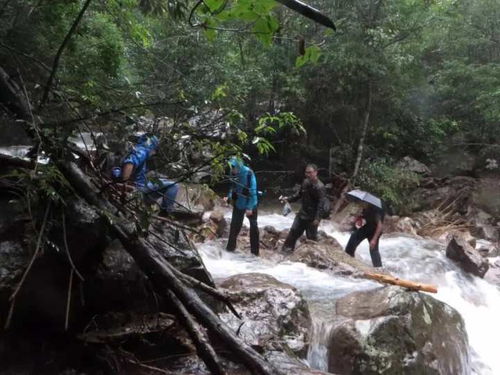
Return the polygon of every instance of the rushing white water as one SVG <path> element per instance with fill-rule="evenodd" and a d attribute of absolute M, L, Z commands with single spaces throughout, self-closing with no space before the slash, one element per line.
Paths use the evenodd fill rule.
<path fill-rule="evenodd" d="M 500 292 L 499 288 L 479 278 L 464 273 L 445 256 L 443 245 L 433 241 L 403 236 L 383 235 L 380 245 L 383 264 L 391 273 L 400 277 L 437 285 L 439 292 L 433 296 L 455 308 L 462 316 L 465 322 L 472 354 L 470 374 L 492 375 L 500 373 L 500 358 L 497 345 L 492 339 L 500 337 L 500 326 L 498 322 L 500 315 Z M 283 282 L 293 285 L 300 290 L 308 302 L 313 320 L 313 337 L 308 357 L 308 361 L 312 368 L 327 371 L 326 356 L 327 350 L 321 336 L 329 332 L 334 304 L 336 299 L 354 291 L 370 289 L 380 285 L 370 281 L 340 277 L 335 277 L 328 273 L 311 268 L 301 263 L 287 262 L 277 263 L 248 254 L 236 253 L 229 253 L 223 250 L 225 243 L 221 240 L 200 244 L 199 248 L 206 266 L 215 278 L 223 278 L 240 273 L 257 272 L 268 274 Z M 294 216 L 283 217 L 277 211 L 259 214 L 259 226 L 271 225 L 280 230 L 291 226 Z M 337 239 L 344 247 L 350 234 L 337 232 L 331 222 L 324 221 L 320 228 Z M 356 256 L 369 264 L 371 263 L 366 240 L 357 249 Z M 231 217 L 229 211 L 225 217 Z"/>

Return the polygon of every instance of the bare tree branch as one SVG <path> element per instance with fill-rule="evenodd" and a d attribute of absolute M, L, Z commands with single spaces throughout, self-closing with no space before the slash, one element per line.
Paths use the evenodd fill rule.
<path fill-rule="evenodd" d="M 65 48 L 79 24 L 85 12 L 90 4 L 91 0 L 87 0 L 83 6 L 64 39 L 56 54 L 53 64 L 51 73 L 47 82 L 42 99 L 39 106 L 40 111 L 47 100 L 59 63 L 61 56 Z"/>

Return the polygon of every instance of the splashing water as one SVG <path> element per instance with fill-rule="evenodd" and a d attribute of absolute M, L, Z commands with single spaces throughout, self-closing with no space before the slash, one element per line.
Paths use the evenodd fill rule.
<path fill-rule="evenodd" d="M 382 260 L 386 269 L 397 277 L 438 285 L 438 293 L 431 296 L 448 304 L 457 310 L 464 319 L 472 353 L 470 374 L 492 375 L 500 373 L 500 358 L 497 347 L 489 338 L 500 337 L 500 326 L 497 322 L 500 315 L 500 289 L 482 279 L 465 273 L 450 260 L 446 258 L 443 245 L 434 241 L 415 238 L 403 235 L 383 235 L 380 244 Z M 225 241 L 217 240 L 198 246 L 206 266 L 215 278 L 222 278 L 241 273 L 256 272 L 268 274 L 299 289 L 309 304 L 312 320 L 312 337 L 308 357 L 308 362 L 312 368 L 327 371 L 327 345 L 329 333 L 332 327 L 332 317 L 336 299 L 355 291 L 371 289 L 381 285 L 371 281 L 334 276 L 326 272 L 311 268 L 302 263 L 290 262 L 277 263 L 248 254 L 224 252 Z M 261 214 L 259 218 L 259 226 L 271 225 L 280 230 L 290 227 L 294 218 L 292 214 L 286 217 L 276 213 Z M 319 228 L 337 239 L 345 247 L 350 234 L 336 231 L 332 223 L 324 220 Z M 357 248 L 356 256 L 366 263 L 371 265 L 367 240 Z M 225 218 L 231 218 L 229 212 Z"/>

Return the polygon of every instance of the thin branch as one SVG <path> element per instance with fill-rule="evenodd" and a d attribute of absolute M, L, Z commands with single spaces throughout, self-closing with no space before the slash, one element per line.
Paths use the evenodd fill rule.
<path fill-rule="evenodd" d="M 72 35 L 73 35 L 90 3 L 93 0 L 86 0 L 86 1 L 72 25 L 70 29 L 64 39 L 56 54 L 53 64 L 50 76 L 45 87 L 44 93 L 41 101 L 39 107 L 40 111 L 47 100 L 59 63 L 61 56 Z"/>
<path fill-rule="evenodd" d="M 80 279 L 81 281 L 85 281 L 83 277 L 77 269 L 74 263 L 70 254 L 69 247 L 67 241 L 66 223 L 64 210 L 62 216 L 63 237 L 63 240 L 66 253 L 69 262 L 72 268 Z"/>
<path fill-rule="evenodd" d="M 8 300 L 12 302 L 11 304 L 6 322 L 4 328 L 7 329 L 9 328 L 13 312 L 15 301 L 16 296 L 20 290 L 34 262 L 38 254 L 41 247 L 41 242 L 45 228 L 45 227 L 50 209 L 50 201 L 49 201 L 46 208 L 41 228 L 39 234 L 35 251 L 21 279 L 16 288 Z"/>
<path fill-rule="evenodd" d="M 69 323 L 69 316 L 71 301 L 72 289 L 73 281 L 73 277 L 75 269 L 73 267 L 70 271 L 68 286 L 67 302 L 66 306 L 65 323 L 65 331 L 69 330 L 68 329 Z"/>

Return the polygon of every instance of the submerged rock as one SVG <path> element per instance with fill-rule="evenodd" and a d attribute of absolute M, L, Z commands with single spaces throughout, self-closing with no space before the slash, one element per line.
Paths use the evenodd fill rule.
<path fill-rule="evenodd" d="M 449 306 L 423 293 L 409 292 L 397 287 L 385 287 L 372 290 L 353 293 L 338 300 L 336 304 L 337 324 L 332 331 L 328 352 L 328 370 L 341 374 L 449 374 L 465 374 L 469 368 L 469 351 L 468 340 L 463 321 L 458 312 Z"/>

